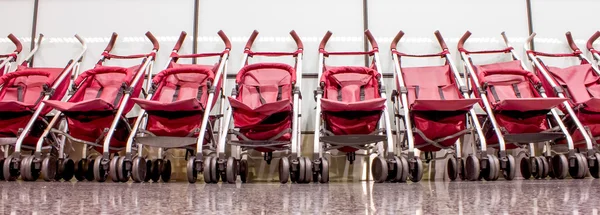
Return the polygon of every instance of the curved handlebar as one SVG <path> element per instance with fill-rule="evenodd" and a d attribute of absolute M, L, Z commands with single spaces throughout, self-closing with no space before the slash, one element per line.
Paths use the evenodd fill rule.
<path fill-rule="evenodd" d="M 9 34 L 8 37 L 13 43 L 16 47 L 14 52 L 16 53 L 20 53 L 22 50 L 22 45 L 20 41 L 19 41 L 17 37 L 12 34 Z"/>
<path fill-rule="evenodd" d="M 321 50 L 325 48 L 326 44 L 332 35 L 332 32 L 331 31 L 327 31 L 327 32 L 321 41 L 320 46 L 319 44 L 319 49 Z"/>
<path fill-rule="evenodd" d="M 145 34 L 148 39 L 152 42 L 153 46 L 153 50 L 158 51 L 159 49 L 159 43 L 158 41 L 150 31 L 147 31 L 149 32 L 145 32 L 147 33 Z"/>
<path fill-rule="evenodd" d="M 400 30 L 394 38 L 391 43 L 390 49 L 393 50 L 395 50 L 397 47 L 398 42 L 399 42 L 404 35 L 405 34 L 404 32 Z"/>
<path fill-rule="evenodd" d="M 245 48 L 246 50 L 250 50 L 253 44 L 253 43 L 255 40 L 259 33 L 257 30 L 254 30 L 246 44 Z"/>
<path fill-rule="evenodd" d="M 373 49 L 378 49 L 378 45 L 374 37 L 370 31 L 370 30 L 367 29 L 364 33 L 365 33 L 365 35 L 369 41 Z"/>
<path fill-rule="evenodd" d="M 447 50 L 448 48 L 439 30 L 436 30 L 434 33 L 440 45 L 443 50 Z"/>
<path fill-rule="evenodd" d="M 579 49 L 575 43 L 572 36 L 571 32 L 570 31 L 565 34 L 567 39 L 567 41 L 570 47 L 573 51 L 578 51 Z"/>
<path fill-rule="evenodd" d="M 221 29 L 218 33 L 218 34 L 223 41 L 225 45 L 225 47 L 227 50 L 231 50 L 231 43 L 230 41 L 226 35 Z"/>
<path fill-rule="evenodd" d="M 106 52 L 110 52 L 113 48 L 116 42 L 118 35 L 116 32 L 113 32 L 112 36 L 111 34 L 111 38 L 104 51 Z"/>
<path fill-rule="evenodd" d="M 465 33 L 460 39 L 458 43 L 458 49 L 464 49 L 464 44 L 468 39 L 471 35 L 472 33 L 470 31 L 466 31 Z"/>
<path fill-rule="evenodd" d="M 524 45 L 525 49 L 526 50 L 530 50 L 531 44 L 530 44 L 533 40 L 536 35 L 536 34 L 534 31 L 527 39 Z"/>
<path fill-rule="evenodd" d="M 590 38 L 587 42 L 587 48 L 588 50 L 592 50 L 593 48 L 593 42 L 595 42 L 600 36 L 600 31 L 596 31 Z"/>
<path fill-rule="evenodd" d="M 303 44 L 300 38 L 294 30 L 292 30 L 291 32 L 290 30 L 290 35 L 292 36 L 294 40 L 297 45 L 298 50 L 303 49 L 304 49 Z"/>
<path fill-rule="evenodd" d="M 187 35 L 188 34 L 184 31 L 183 30 L 180 34 L 180 35 L 173 49 L 173 51 L 178 52 L 181 47 Z"/>
<path fill-rule="evenodd" d="M 74 36 L 82 45 L 83 46 L 85 47 L 86 45 L 85 40 L 82 38 L 77 34 L 74 35 Z"/>

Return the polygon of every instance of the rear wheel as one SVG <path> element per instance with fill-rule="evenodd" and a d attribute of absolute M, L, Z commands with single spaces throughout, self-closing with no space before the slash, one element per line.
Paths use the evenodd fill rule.
<path fill-rule="evenodd" d="M 324 156 L 322 159 L 321 157 L 320 171 L 320 175 L 319 182 L 322 183 L 328 183 L 329 181 L 329 165 L 328 161 Z"/>
<path fill-rule="evenodd" d="M 479 179 L 481 170 L 480 167 L 480 162 L 478 158 L 474 155 L 470 155 L 466 157 L 465 166 L 465 171 L 466 179 L 470 181 L 475 181 Z"/>
<path fill-rule="evenodd" d="M 226 181 L 231 184 L 235 184 L 236 182 L 238 169 L 237 171 L 237 162 L 235 158 L 231 157 L 230 156 L 227 160 L 226 167 Z"/>
<path fill-rule="evenodd" d="M 600 178 L 600 153 L 595 153 L 594 156 L 595 159 L 593 160 L 594 164 L 590 169 L 590 174 L 595 178 Z"/>
<path fill-rule="evenodd" d="M 305 178 L 304 183 L 311 183 L 313 178 L 313 174 L 312 161 L 307 157 L 301 157 L 304 159 L 305 165 L 305 173 L 304 171 Z"/>
<path fill-rule="evenodd" d="M 503 171 L 503 177 L 507 180 L 512 180 L 515 178 L 516 172 L 516 162 L 513 156 L 509 154 L 506 158 L 507 159 L 505 168 Z"/>
<path fill-rule="evenodd" d="M 186 168 L 187 178 L 189 183 L 195 183 L 197 180 L 197 176 L 198 174 L 196 168 L 196 164 L 195 160 L 196 160 L 195 156 L 192 156 L 188 159 Z"/>
<path fill-rule="evenodd" d="M 139 157 L 135 157 L 132 161 L 132 163 L 131 176 L 135 183 L 136 182 L 141 182 L 145 180 L 147 172 L 147 162 L 145 158 Z M 125 162 L 122 163 L 125 164 Z"/>
<path fill-rule="evenodd" d="M 152 162 L 152 166 L 150 174 L 150 179 L 154 182 L 158 182 L 160 178 L 160 167 L 162 166 L 163 162 L 163 160 L 161 159 L 157 159 Z"/>
<path fill-rule="evenodd" d="M 458 177 L 458 174 L 459 172 L 457 159 L 454 157 L 450 157 L 447 162 L 447 170 L 448 176 L 451 181 L 455 181 Z"/>
<path fill-rule="evenodd" d="M 287 157 L 282 157 L 279 161 L 278 171 L 279 175 L 279 179 L 280 183 L 284 184 L 288 182 L 290 175 L 290 165 L 289 158 Z"/>
<path fill-rule="evenodd" d="M 243 159 L 239 161 L 239 172 L 240 178 L 243 184 L 247 182 L 248 172 L 249 174 L 248 164 L 247 160 Z M 288 165 L 289 167 L 289 162 Z M 288 176 L 289 178 L 289 173 Z"/>
<path fill-rule="evenodd" d="M 576 179 L 584 179 L 587 173 L 587 163 L 585 157 L 579 153 L 575 153 L 575 157 L 571 159 L 574 159 L 575 164 L 573 167 L 569 167 L 569 172 L 571 176 L 572 177 Z"/>
<path fill-rule="evenodd" d="M 103 182 L 106 181 L 108 174 L 108 172 L 103 163 L 103 156 L 99 156 L 95 158 L 93 171 L 94 177 L 94 179 L 99 182 Z"/>
<path fill-rule="evenodd" d="M 411 174 L 410 172 L 410 177 L 411 181 L 415 182 L 419 182 L 422 179 L 424 171 L 423 170 L 423 166 L 422 162 L 420 158 L 415 158 L 414 169 L 413 167 Z"/>
<path fill-rule="evenodd" d="M 160 169 L 161 180 L 164 182 L 168 182 L 170 181 L 172 169 L 170 160 L 166 159 L 168 160 L 164 160 L 163 164 Z"/>
<path fill-rule="evenodd" d="M 530 179 L 532 175 L 532 167 L 530 159 L 528 156 L 526 156 L 522 158 L 520 162 L 520 170 L 521 174 L 524 179 Z"/>
<path fill-rule="evenodd" d="M 552 161 L 552 171 L 557 179 L 565 179 L 568 175 L 568 161 L 567 157 L 563 154 L 557 154 L 552 157 L 551 163 Z"/>
<path fill-rule="evenodd" d="M 60 180 L 60 176 L 57 176 L 57 161 L 51 156 L 47 156 L 49 157 L 45 157 L 42 161 L 42 166 L 41 170 L 43 177 L 44 181 L 51 181 L 56 180 L 54 179 Z"/>
<path fill-rule="evenodd" d="M 388 170 L 387 161 L 383 158 L 378 156 L 373 159 L 373 160 L 371 164 L 371 169 L 372 175 L 376 183 L 384 183 L 387 178 L 388 174 Z"/>
<path fill-rule="evenodd" d="M 64 181 L 69 181 L 73 178 L 75 170 L 75 164 L 73 160 L 69 158 L 65 158 L 60 164 L 59 167 L 59 171 L 58 171 L 60 175 Z"/>

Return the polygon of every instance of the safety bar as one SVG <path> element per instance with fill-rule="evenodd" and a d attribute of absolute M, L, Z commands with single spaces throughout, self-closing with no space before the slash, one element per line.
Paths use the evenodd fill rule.
<path fill-rule="evenodd" d="M 15 35 L 11 34 L 9 34 L 8 37 L 13 43 L 16 47 L 14 51 L 14 52 L 18 54 L 19 53 L 22 51 L 22 45 L 21 43 Z"/>
<path fill-rule="evenodd" d="M 587 49 L 591 51 L 592 50 L 594 50 L 593 45 L 593 44 L 600 36 L 600 31 L 596 31 L 589 39 L 587 42 Z"/>
<path fill-rule="evenodd" d="M 153 46 L 153 51 L 158 51 L 159 49 L 159 45 L 158 41 L 150 31 L 149 31 L 145 33 L 146 37 L 152 42 Z M 110 53 L 112 50 L 116 42 L 118 35 L 116 32 L 112 32 L 114 33 L 111 36 L 111 38 L 107 46 L 104 51 L 108 53 Z"/>
<path fill-rule="evenodd" d="M 442 52 L 433 54 L 410 54 L 402 53 L 397 51 L 397 45 L 398 43 L 405 34 L 403 31 L 399 31 L 392 41 L 390 48 L 393 54 L 398 54 L 399 56 L 418 57 L 445 57 L 446 53 L 448 53 L 448 48 L 441 34 L 437 29 L 434 33 L 442 50 Z"/>
<path fill-rule="evenodd" d="M 378 50 L 378 44 L 375 39 L 371 32 L 367 29 L 364 33 L 372 47 L 372 51 Z M 325 47 L 328 41 L 331 37 L 333 33 L 331 31 L 327 31 L 321 42 L 319 46 L 319 50 L 322 51 L 326 50 L 325 49 Z M 356 54 L 358 54 L 357 52 Z"/>
<path fill-rule="evenodd" d="M 253 44 L 257 37 L 259 33 L 257 30 L 254 30 L 250 37 L 245 46 L 245 51 L 250 51 Z M 290 31 L 290 34 L 294 40 L 297 46 L 297 50 L 303 50 L 303 44 L 300 38 L 294 30 Z"/>
<path fill-rule="evenodd" d="M 567 32 L 566 35 L 567 41 L 570 47 L 573 51 L 572 53 L 548 53 L 536 51 L 532 51 L 530 48 L 530 45 L 537 33 L 533 33 L 529 36 L 524 45 L 524 49 L 526 52 L 534 54 L 535 56 L 554 57 L 577 57 L 581 58 L 581 52 L 580 50 L 575 43 L 570 32 Z"/>

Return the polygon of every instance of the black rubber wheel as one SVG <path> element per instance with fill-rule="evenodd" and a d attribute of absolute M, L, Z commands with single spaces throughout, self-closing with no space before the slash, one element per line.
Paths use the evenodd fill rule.
<path fill-rule="evenodd" d="M 410 180 L 413 182 L 418 182 L 422 179 L 424 172 L 423 165 L 421 159 L 417 157 L 418 158 L 413 158 L 415 159 L 414 168 L 411 170 L 410 175 Z"/>
<path fill-rule="evenodd" d="M 211 166 L 212 161 L 212 157 L 208 156 L 206 156 L 203 163 L 203 172 L 202 170 L 204 180 L 206 184 L 212 183 L 212 179 L 211 175 L 212 169 L 211 170 L 212 164 Z"/>
<path fill-rule="evenodd" d="M 321 170 L 320 175 L 319 182 L 322 183 L 328 183 L 329 181 L 329 165 L 328 161 L 324 156 L 322 159 L 321 157 L 320 172 Z"/>
<path fill-rule="evenodd" d="M 279 179 L 280 183 L 284 184 L 288 182 L 290 175 L 290 165 L 289 158 L 287 157 L 282 157 L 279 161 L 278 171 L 279 175 Z M 243 163 L 241 163 L 241 166 L 243 166 Z M 244 161 L 246 160 L 242 160 L 242 162 Z"/>
<path fill-rule="evenodd" d="M 103 156 L 99 156 L 95 158 L 94 163 L 93 173 L 94 175 L 94 179 L 99 182 L 103 182 L 106 181 L 108 175 L 108 171 L 107 171 L 102 163 L 103 159 Z"/>
<path fill-rule="evenodd" d="M 591 166 L 589 170 L 592 177 L 596 178 L 600 178 L 600 153 L 595 153 L 594 156 L 595 159 L 593 160 L 594 164 L 592 168 Z"/>
<path fill-rule="evenodd" d="M 298 174 L 297 172 L 298 178 L 297 183 L 305 183 L 306 178 L 305 180 L 306 175 L 305 174 L 306 170 L 306 166 L 305 161 L 303 158 L 304 157 L 298 157 Z"/>
<path fill-rule="evenodd" d="M 401 174 L 401 176 L 398 182 L 404 183 L 407 182 L 409 175 L 410 168 L 409 167 L 409 163 L 407 159 L 405 157 L 401 156 L 399 158 L 401 162 L 402 169 Z"/>
<path fill-rule="evenodd" d="M 161 180 L 164 182 L 169 182 L 171 178 L 171 174 L 172 170 L 171 161 L 167 159 L 163 161 L 163 164 L 160 169 Z"/>
<path fill-rule="evenodd" d="M 158 182 L 160 179 L 160 168 L 163 163 L 163 160 L 161 159 L 155 159 L 152 163 L 152 169 L 151 167 L 150 177 L 153 182 Z"/>
<path fill-rule="evenodd" d="M 239 172 L 240 178 L 242 182 L 242 183 L 246 183 L 247 181 L 248 174 L 249 170 L 248 168 L 248 164 L 247 160 L 243 159 L 239 161 Z M 288 161 L 288 165 L 289 167 L 289 163 Z M 287 174 L 288 176 L 289 178 L 289 174 Z"/>
<path fill-rule="evenodd" d="M 12 155 L 10 155 L 4 160 L 3 167 L 3 173 L 5 180 L 10 181 L 15 181 L 20 174 L 20 170 L 18 168 L 14 168 L 14 164 L 12 163 L 16 162 Z"/>
<path fill-rule="evenodd" d="M 503 177 L 507 180 L 512 180 L 515 178 L 516 172 L 516 163 L 515 158 L 511 155 L 510 154 L 506 156 L 507 160 L 507 161 L 505 169 L 502 171 L 503 175 Z"/>
<path fill-rule="evenodd" d="M 115 182 L 120 182 L 120 177 L 118 173 L 118 161 L 120 157 L 115 155 L 111 160 L 110 158 L 109 169 L 109 175 L 112 181 Z"/>
<path fill-rule="evenodd" d="M 62 162 L 59 162 L 59 171 L 60 175 L 64 181 L 69 181 L 73 178 L 75 170 L 75 164 L 73 160 L 69 158 L 65 158 Z"/>
<path fill-rule="evenodd" d="M 196 169 L 196 167 L 195 156 L 192 156 L 188 159 L 186 167 L 187 178 L 189 183 L 194 183 L 197 181 L 197 177 L 198 173 Z"/>
<path fill-rule="evenodd" d="M 81 159 L 83 160 L 79 160 L 75 166 L 74 175 L 77 181 L 81 181 L 86 180 L 86 175 L 88 163 L 87 165 L 87 159 Z"/>
<path fill-rule="evenodd" d="M 388 168 L 387 161 L 383 158 L 379 156 L 377 156 L 372 160 L 371 167 L 371 171 L 373 178 L 376 183 L 382 183 L 386 181 L 388 174 Z"/>
<path fill-rule="evenodd" d="M 466 181 L 465 166 L 465 160 L 461 158 L 460 157 L 457 161 L 459 173 L 458 171 L 458 178 L 459 178 L 464 181 L 465 179 Z"/>
<path fill-rule="evenodd" d="M 543 163 L 539 157 L 534 157 L 533 159 L 532 166 L 535 170 L 535 171 L 533 175 L 536 179 L 541 179 L 543 175 L 544 171 L 544 167 Z"/>
<path fill-rule="evenodd" d="M 447 162 L 447 170 L 448 176 L 451 181 L 455 181 L 458 177 L 459 170 L 458 165 L 457 159 L 454 157 L 450 157 Z"/>
<path fill-rule="evenodd" d="M 311 183 L 313 178 L 313 170 L 312 166 L 313 164 L 311 160 L 307 157 L 301 157 L 304 159 L 305 163 L 305 179 L 304 183 Z"/>
<path fill-rule="evenodd" d="M 522 158 L 520 162 L 520 168 L 521 176 L 525 179 L 530 179 L 532 175 L 532 167 L 530 159 L 528 156 L 526 156 Z"/>
<path fill-rule="evenodd" d="M 500 169 L 499 162 L 495 155 L 487 155 L 487 160 L 484 162 L 487 162 L 487 168 L 482 173 L 485 180 L 489 181 L 493 181 L 498 179 Z M 483 173 L 485 172 L 486 174 Z"/>
<path fill-rule="evenodd" d="M 493 180 L 497 180 L 500 176 L 501 169 L 500 162 L 497 156 L 493 155 L 491 155 L 493 160 L 493 163 L 495 167 L 495 169 L 493 177 L 492 181 Z"/>
<path fill-rule="evenodd" d="M 132 161 L 131 177 L 133 181 L 138 183 L 144 181 L 146 177 L 147 171 L 147 162 L 145 158 L 139 157 L 135 157 Z M 122 163 L 125 164 L 125 162 Z"/>
<path fill-rule="evenodd" d="M 0 158 L 0 180 L 5 180 L 3 172 L 5 171 L 3 171 L 4 163 L 5 159 L 4 158 Z"/>
<path fill-rule="evenodd" d="M 219 181 L 219 175 L 220 177 L 218 166 L 217 164 L 218 158 L 213 156 L 211 160 L 210 167 L 211 168 L 210 175 L 212 183 L 218 183 Z"/>
<path fill-rule="evenodd" d="M 151 179 L 153 163 L 152 160 L 147 160 L 146 163 L 146 175 L 143 181 L 145 182 L 149 182 Z"/>
<path fill-rule="evenodd" d="M 131 175 L 130 170 L 127 170 L 126 166 L 127 164 L 124 156 L 122 156 L 118 158 L 117 165 L 117 174 L 119 178 L 120 182 L 128 182 Z M 143 166 L 139 166 L 136 168 L 144 169 L 145 171 L 145 161 Z M 140 178 L 143 179 L 143 178 L 144 177 Z"/>
<path fill-rule="evenodd" d="M 226 167 L 226 179 L 227 183 L 234 184 L 236 183 L 238 169 L 237 171 L 237 163 L 238 163 L 235 158 L 231 157 L 230 156 L 227 160 Z"/>
<path fill-rule="evenodd" d="M 396 156 L 394 156 L 394 160 L 393 164 L 394 166 L 394 170 L 390 170 L 388 175 L 388 179 L 387 180 L 391 182 L 398 182 L 402 176 L 402 171 L 403 171 L 402 167 L 402 163 L 398 157 Z"/>
<path fill-rule="evenodd" d="M 479 179 L 481 170 L 480 166 L 480 162 L 478 158 L 474 155 L 468 155 L 465 161 L 465 175 L 467 180 L 471 181 L 475 181 Z"/>
<path fill-rule="evenodd" d="M 294 165 L 299 165 L 299 160 L 292 160 L 294 161 L 288 159 L 290 167 L 290 175 L 289 179 L 291 182 L 292 183 L 300 183 L 299 178 L 299 174 L 298 170 L 294 171 L 291 171 L 291 166 Z"/>
<path fill-rule="evenodd" d="M 41 171 L 44 180 L 47 181 L 60 180 L 60 174 L 57 174 L 57 160 L 51 156 L 47 156 L 49 157 L 46 157 L 42 160 Z"/>
<path fill-rule="evenodd" d="M 553 156 L 551 161 L 552 165 L 552 171 L 554 174 L 555 178 L 560 179 L 565 179 L 568 175 L 568 161 L 567 157 L 563 154 L 557 154 Z"/>
<path fill-rule="evenodd" d="M 32 155 L 28 156 L 22 160 L 21 161 L 21 169 L 20 174 L 21 172 L 21 178 L 25 181 L 35 181 L 39 178 L 40 174 L 39 170 L 35 169 L 34 157 L 35 156 Z"/>
<path fill-rule="evenodd" d="M 547 156 L 549 157 L 544 157 L 544 160 L 545 158 L 547 165 L 548 163 L 548 176 L 552 179 L 558 178 L 557 177 L 554 171 L 554 166 L 552 160 L 552 156 Z"/>
<path fill-rule="evenodd" d="M 581 179 L 585 178 L 587 171 L 587 166 L 585 161 L 585 157 L 579 153 L 575 153 L 575 157 L 571 159 L 574 159 L 575 164 L 573 167 L 569 167 L 569 173 L 573 179 Z"/>
<path fill-rule="evenodd" d="M 542 178 L 544 178 L 548 177 L 551 171 L 549 163 L 547 159 L 545 158 L 547 157 L 542 156 L 540 158 L 539 156 L 541 163 L 542 161 L 543 167 L 543 171 L 544 169 L 542 176 Z"/>
<path fill-rule="evenodd" d="M 93 172 L 94 167 L 95 159 L 91 159 L 87 162 L 88 166 L 85 172 L 86 174 L 86 179 L 89 181 L 94 181 L 94 170 Z"/>

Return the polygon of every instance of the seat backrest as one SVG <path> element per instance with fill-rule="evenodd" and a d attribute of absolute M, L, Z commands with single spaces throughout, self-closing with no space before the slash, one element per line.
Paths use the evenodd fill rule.
<path fill-rule="evenodd" d="M 263 64 L 260 66 L 256 66 L 256 64 L 250 65 L 245 67 L 253 66 L 249 69 L 242 69 L 243 74 L 237 78 L 239 90 L 237 99 L 251 108 L 255 108 L 263 105 L 269 103 L 291 99 L 292 95 L 293 76 L 295 73 L 294 69 L 290 66 L 285 64 L 280 65 L 273 63 Z"/>
<path fill-rule="evenodd" d="M 590 64 L 583 64 L 581 65 L 573 66 L 565 68 L 548 67 L 549 72 L 555 80 L 557 84 L 563 88 L 567 97 L 571 99 L 572 102 L 576 104 L 583 103 L 594 97 L 596 98 L 600 98 L 600 77 L 595 72 Z"/>
<path fill-rule="evenodd" d="M 73 96 L 69 100 L 69 102 L 77 102 L 96 99 L 101 99 L 110 104 L 117 105 L 122 97 L 123 93 L 122 87 L 130 85 L 135 75 L 139 68 L 139 66 L 135 66 L 127 68 L 123 67 L 118 67 L 100 66 L 82 73 L 75 82 L 76 86 L 79 83 L 79 87 Z M 141 81 L 134 91 L 131 97 L 136 97 L 135 93 L 139 94 L 138 89 L 141 90 Z"/>
<path fill-rule="evenodd" d="M 412 67 L 402 68 L 402 75 L 405 85 L 408 90 L 409 104 L 413 104 L 416 99 L 437 100 L 450 100 L 463 98 L 456 84 L 452 73 L 448 65 L 444 65 L 442 66 Z"/>
<path fill-rule="evenodd" d="M 7 74 L 7 76 L 14 76 L 14 78 L 9 78 L 6 84 L 0 92 L 0 100 L 7 101 L 18 101 L 29 105 L 38 104 L 44 95 L 42 93 L 45 89 L 52 87 L 57 77 L 65 70 L 62 68 L 37 68 L 19 67 L 17 71 Z M 68 78 L 55 90 L 55 95 L 50 99 L 61 98 L 65 94 Z M 30 73 L 30 75 L 21 75 L 26 73 Z M 34 74 L 39 73 L 41 74 Z"/>
<path fill-rule="evenodd" d="M 379 75 L 374 69 L 364 67 L 344 66 L 342 67 L 328 67 L 321 77 L 321 82 L 325 84 L 325 89 L 324 98 L 349 103 L 380 98 L 378 81 Z"/>

